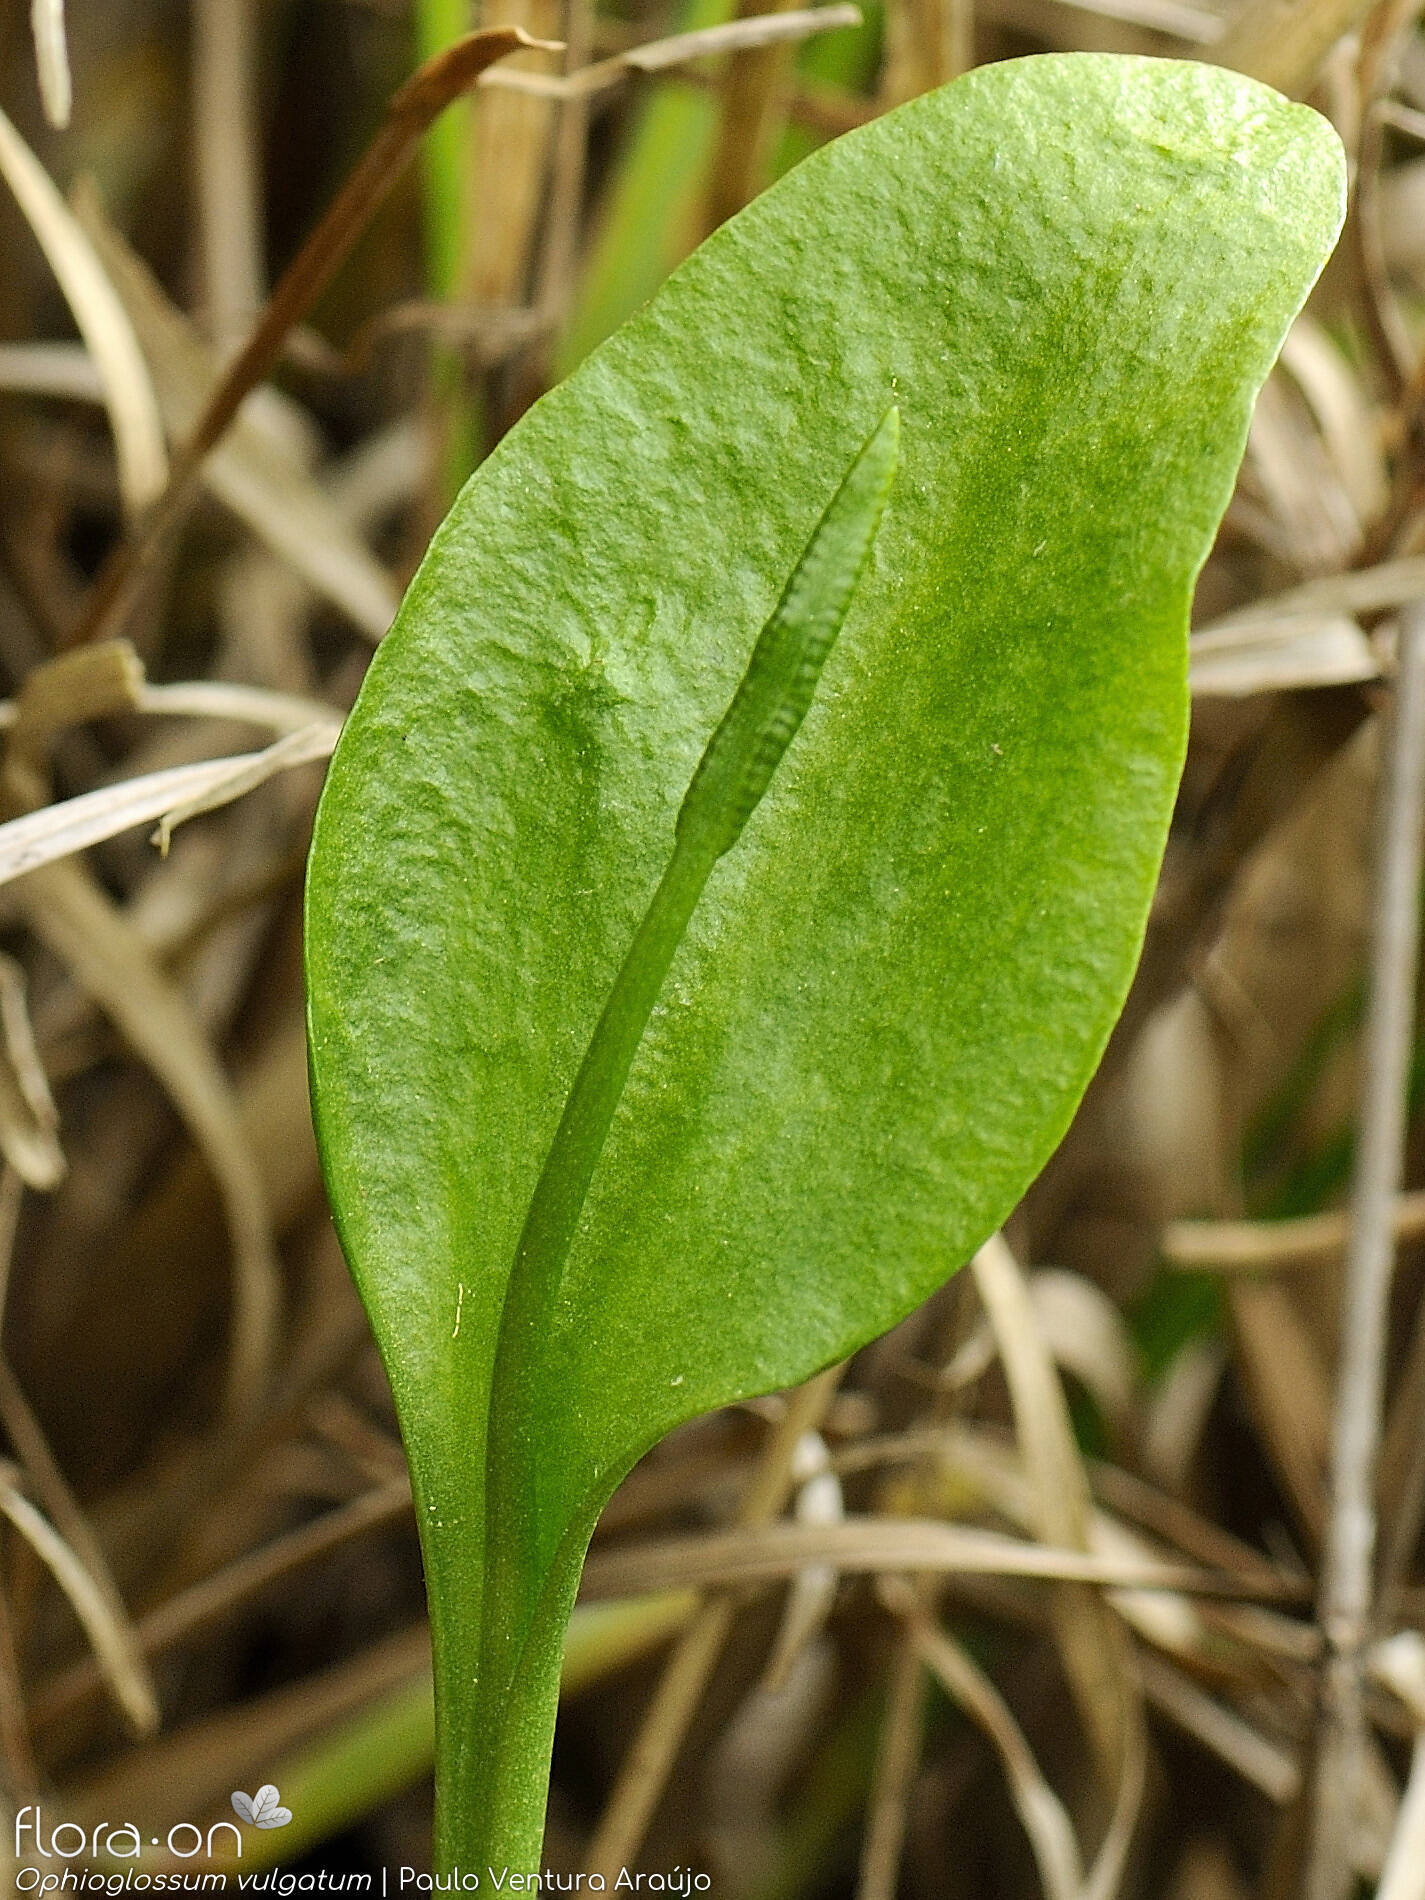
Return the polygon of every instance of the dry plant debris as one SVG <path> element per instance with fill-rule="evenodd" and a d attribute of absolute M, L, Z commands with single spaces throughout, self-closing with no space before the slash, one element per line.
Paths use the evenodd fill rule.
<path fill-rule="evenodd" d="M 1414 960 L 1416 798 L 1399 758 L 1421 736 L 1413 695 L 1425 570 L 1425 37 L 1414 1 L 896 0 L 858 10 L 529 0 L 473 18 L 433 0 L 196 0 L 192 8 L 40 0 L 7 9 L 0 163 L 7 198 L 0 354 L 0 905 L 0 1429 L 0 1803 L 44 1802 L 49 1822 L 131 1813 L 154 1828 L 223 1816 L 231 1789 L 278 1782 L 294 1823 L 247 1850 L 330 1869 L 424 1864 L 430 1692 L 408 1492 L 387 1397 L 322 1205 L 306 1107 L 297 952 L 302 858 L 323 757 L 451 487 L 539 392 L 640 300 L 695 239 L 811 145 L 974 63 L 1050 46 L 1211 55 L 1311 99 L 1332 117 L 1355 163 L 1349 236 L 1273 375 L 1227 524 L 1199 587 L 1194 744 L 1140 978 L 1099 1080 L 1062 1149 L 1000 1239 L 898 1332 L 806 1390 L 685 1429 L 634 1472 L 596 1542 L 570 1655 L 549 1842 L 551 1867 L 709 1867 L 728 1897 L 1341 1900 L 1359 1876 L 1387 1900 L 1425 1897 L 1425 1160 Z M 517 40 L 496 32 L 402 93 L 417 54 L 465 24 L 521 28 L 531 56 L 489 65 L 428 150 L 422 192 L 396 175 L 429 113 Z M 1391 926 L 1370 896 L 1388 839 L 1397 871 Z"/>

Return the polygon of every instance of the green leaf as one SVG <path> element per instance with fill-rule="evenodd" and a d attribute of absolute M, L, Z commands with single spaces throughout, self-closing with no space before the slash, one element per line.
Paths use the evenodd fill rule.
<path fill-rule="evenodd" d="M 1187 604 L 1239 462 L 1253 395 L 1339 228 L 1342 154 L 1325 122 L 1235 74 L 1183 63 L 1067 55 L 986 67 L 821 150 L 707 242 L 644 309 L 512 432 L 460 496 L 375 663 L 332 765 L 308 879 L 308 967 L 315 1110 L 335 1215 L 391 1374 L 418 1498 L 436 1652 L 439 1864 L 536 1865 L 563 1629 L 597 1512 L 623 1474 L 670 1427 L 714 1405 L 795 1382 L 853 1350 L 923 1299 L 1007 1214 L 1059 1139 L 1103 1049 L 1137 954 L 1184 750 Z M 901 470 L 862 580 L 795 738 L 736 844 L 706 870 L 610 1113 L 587 1188 L 571 1194 L 548 1282 L 524 1305 L 522 1236 L 601 1017 L 691 820 L 678 821 L 688 783 L 831 496 L 890 404 L 901 411 Z"/>

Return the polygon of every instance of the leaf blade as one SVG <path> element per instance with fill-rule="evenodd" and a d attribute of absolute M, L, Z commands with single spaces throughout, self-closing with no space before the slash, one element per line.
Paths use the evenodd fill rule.
<path fill-rule="evenodd" d="M 645 1446 L 696 1410 L 799 1379 L 857 1346 L 923 1295 L 996 1226 L 1053 1146 L 1091 1073 L 1131 975 L 1184 746 L 1187 599 L 1240 456 L 1251 398 L 1340 221 L 1340 162 L 1318 120 L 1233 76 L 1176 64 L 1078 57 L 987 68 L 823 150 L 703 247 L 646 310 L 532 413 L 479 473 L 432 549 L 343 739 L 320 815 L 309 892 L 309 983 L 319 1131 L 344 1242 L 382 1339 L 411 1454 L 429 1575 L 447 1787 L 505 1776 L 523 1854 L 540 1816 L 517 1760 L 540 1754 L 552 1715 L 546 1658 L 519 1694 L 461 1688 L 480 1589 L 486 1419 L 504 1279 L 563 1100 L 667 851 L 679 795 L 821 502 L 891 397 L 904 413 L 904 476 L 799 742 L 739 848 L 712 877 L 632 1068 L 585 1208 L 540 1363 L 541 1416 L 521 1444 L 539 1589 L 520 1613 L 553 1648 L 598 1502 Z M 481 1693 L 514 1736 L 504 1765 L 483 1755 Z M 464 1821 L 452 1806 L 442 1823 L 446 1861 Z"/>

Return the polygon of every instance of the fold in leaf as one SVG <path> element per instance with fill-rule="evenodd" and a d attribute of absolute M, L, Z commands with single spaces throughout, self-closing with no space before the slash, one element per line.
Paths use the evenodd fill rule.
<path fill-rule="evenodd" d="M 1183 755 L 1190 590 L 1230 491 L 1254 395 L 1339 228 L 1342 154 L 1325 122 L 1233 73 L 1176 62 L 1061 55 L 984 68 L 824 148 L 707 241 L 650 304 L 512 432 L 466 488 L 415 581 L 339 745 L 319 815 L 307 893 L 309 1009 L 317 1128 L 341 1236 L 387 1361 L 413 1470 L 431 1603 L 438 1710 L 437 1861 L 535 1867 L 564 1623 L 596 1514 L 623 1473 L 671 1426 L 714 1405 L 802 1380 L 898 1320 L 998 1226 L 1056 1144 L 1097 1062 L 1135 963 Z M 683 792 L 830 495 L 891 403 L 902 418 L 896 493 L 802 724 L 735 849 L 712 862 L 631 1058 L 599 1153 L 509 1377 L 502 1321 L 525 1226 L 587 1051 L 672 851 Z"/>
<path fill-rule="evenodd" d="M 754 649 L 747 670 L 696 768 L 674 825 L 671 855 L 624 957 L 576 1077 L 530 1203 L 502 1308 L 492 1377 L 486 1455 L 486 1591 L 479 1674 L 486 1701 L 505 1706 L 548 1693 L 547 1667 L 531 1667 L 525 1655 L 532 1615 L 556 1618 L 551 1648 L 557 1657 L 591 1523 L 576 1520 L 552 1565 L 531 1504 L 539 1484 L 539 1455 L 529 1456 L 529 1421 L 539 1412 L 542 1350 L 551 1331 L 568 1255 L 595 1171 L 650 1016 L 696 907 L 718 862 L 739 840 L 810 709 L 822 671 L 844 622 L 881 521 L 898 461 L 899 415 L 892 406 L 861 450 L 830 502 Z M 515 1779 L 509 1787 L 482 1786 L 476 1798 L 496 1812 L 522 1801 L 528 1761 L 491 1743 L 480 1764 Z"/>

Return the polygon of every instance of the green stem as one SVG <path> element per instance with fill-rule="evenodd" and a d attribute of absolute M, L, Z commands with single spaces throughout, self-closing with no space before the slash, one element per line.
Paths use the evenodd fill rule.
<path fill-rule="evenodd" d="M 456 295 L 462 267 L 465 186 L 464 161 L 470 116 L 470 102 L 461 99 L 449 108 L 427 132 L 422 155 L 427 292 L 436 301 L 445 301 Z M 470 29 L 469 0 L 417 0 L 415 26 L 418 64 L 443 51 Z"/>
<path fill-rule="evenodd" d="M 462 98 L 446 110 L 426 134 L 422 155 L 426 293 L 434 304 L 453 304 L 459 299 L 465 274 L 469 184 L 469 154 L 472 144 L 473 108 L 470 99 Z M 431 341 L 431 386 L 442 444 L 439 461 L 441 502 L 450 502 L 478 461 L 479 417 L 460 352 L 436 334 Z M 415 15 L 416 51 L 420 63 L 444 50 L 471 29 L 471 0 L 417 0 Z"/>
<path fill-rule="evenodd" d="M 444 1793 L 438 1847 L 443 1868 L 485 1852 L 491 1865 L 534 1871 L 542 1825 L 543 1779 L 529 1764 L 548 1762 L 562 1637 L 602 1498 L 590 1499 L 547 1558 L 537 1492 L 539 1376 L 553 1308 L 598 1162 L 652 1012 L 697 903 L 719 858 L 735 845 L 808 711 L 824 664 L 845 620 L 888 498 L 898 460 L 899 414 L 892 408 L 862 449 L 821 519 L 754 649 L 747 671 L 694 773 L 676 822 L 672 855 L 617 974 L 572 1087 L 533 1194 L 509 1278 L 493 1366 L 486 1454 L 486 1554 L 478 1676 L 457 1744 L 459 1786 Z"/>
<path fill-rule="evenodd" d="M 539 1527 L 527 1476 L 534 1468 L 538 1423 L 534 1389 L 548 1320 L 592 1179 L 654 1004 L 718 854 L 679 840 L 619 971 L 576 1078 L 528 1210 L 502 1314 L 492 1380 L 486 1500 L 488 1536 L 481 1674 L 488 1681 L 511 1682 L 525 1642 L 529 1579 L 539 1571 Z"/>

